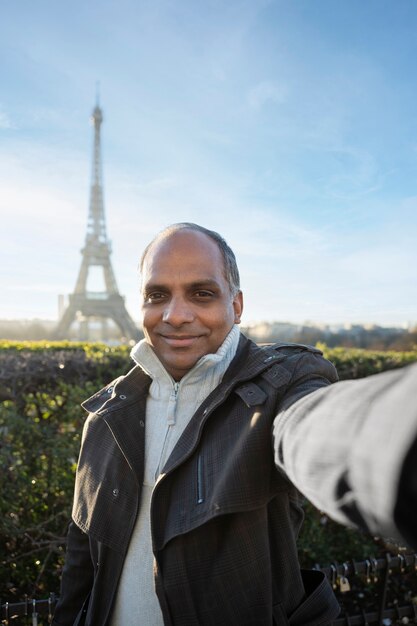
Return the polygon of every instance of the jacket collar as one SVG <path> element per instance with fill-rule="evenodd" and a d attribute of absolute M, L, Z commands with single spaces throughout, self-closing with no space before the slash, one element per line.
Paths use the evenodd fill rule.
<path fill-rule="evenodd" d="M 137 476 L 140 476 L 143 453 L 144 433 L 143 428 L 146 412 L 146 401 L 151 379 L 139 366 L 135 366 L 124 376 L 120 377 L 85 401 L 82 405 L 85 409 L 105 421 L 121 447 L 129 463 Z M 225 374 L 221 383 L 217 386 L 200 406 L 188 424 L 164 467 L 165 473 L 175 468 L 192 453 L 199 440 L 201 428 L 213 410 L 221 404 L 234 388 L 262 373 L 285 357 L 270 346 L 260 347 L 241 334 L 235 356 Z M 142 442 L 139 450 L 138 441 Z"/>
<path fill-rule="evenodd" d="M 260 347 L 241 334 L 236 354 L 222 381 L 213 391 L 200 406 L 186 427 L 164 467 L 164 475 L 173 470 L 192 454 L 199 441 L 202 427 L 211 414 L 226 398 L 235 388 L 244 383 L 249 381 L 286 357 L 276 351 L 273 346 Z"/>
<path fill-rule="evenodd" d="M 143 372 L 142 368 L 136 365 L 125 375 L 119 377 L 100 390 L 81 404 L 84 409 L 90 413 L 107 414 L 116 410 L 124 408 L 132 403 L 137 401 L 142 394 L 147 393 L 151 381 L 150 377 Z"/>
<path fill-rule="evenodd" d="M 258 375 L 275 364 L 285 359 L 287 357 L 276 350 L 277 345 L 269 345 L 259 346 L 251 340 L 241 333 L 239 344 L 234 358 L 224 378 L 224 382 L 231 380 L 237 383 L 243 382 L 252 378 Z"/>
<path fill-rule="evenodd" d="M 117 378 L 95 394 L 83 402 L 81 406 L 88 412 L 106 415 L 125 408 L 131 404 L 137 402 L 140 397 L 147 393 L 152 380 L 137 364 L 125 375 Z M 272 346 L 266 346 L 260 347 L 241 333 L 235 356 L 227 370 L 220 385 L 214 392 L 223 391 L 217 395 L 223 396 L 234 386 L 251 379 L 285 358 L 283 354 L 279 352 Z"/>

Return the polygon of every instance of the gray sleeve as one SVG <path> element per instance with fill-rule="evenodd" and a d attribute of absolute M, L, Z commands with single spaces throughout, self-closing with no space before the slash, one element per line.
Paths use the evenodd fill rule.
<path fill-rule="evenodd" d="M 314 505 L 339 522 L 360 527 L 372 533 L 392 537 L 402 537 L 394 517 L 404 462 L 417 436 L 417 364 L 404 368 L 353 381 L 345 381 L 313 391 L 279 412 L 274 423 L 274 443 L 276 464 Z"/>

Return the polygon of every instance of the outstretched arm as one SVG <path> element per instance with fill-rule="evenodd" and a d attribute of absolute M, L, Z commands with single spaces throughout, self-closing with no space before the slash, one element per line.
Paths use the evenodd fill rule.
<path fill-rule="evenodd" d="M 298 489 L 316 506 L 337 521 L 363 528 L 374 534 L 400 538 L 417 549 L 417 364 L 354 381 L 344 381 L 315 391 L 303 397 L 277 415 L 274 425 L 275 460 L 278 467 L 283 470 Z"/>

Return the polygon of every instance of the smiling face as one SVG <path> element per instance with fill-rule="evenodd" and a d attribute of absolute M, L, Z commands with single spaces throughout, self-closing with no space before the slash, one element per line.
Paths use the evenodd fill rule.
<path fill-rule="evenodd" d="M 217 243 L 208 236 L 200 232 L 186 229 L 175 232 L 151 246 L 144 260 L 142 275 L 142 318 L 145 337 L 168 372 L 176 380 L 181 379 L 203 355 L 216 352 L 235 323 L 239 323 L 243 305 L 241 291 L 234 296 L 226 279 L 223 257 Z"/>

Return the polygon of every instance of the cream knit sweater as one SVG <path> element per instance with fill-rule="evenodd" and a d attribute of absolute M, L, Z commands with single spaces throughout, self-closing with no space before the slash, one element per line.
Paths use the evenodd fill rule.
<path fill-rule="evenodd" d="M 153 555 L 151 545 L 150 507 L 153 488 L 160 473 L 187 424 L 198 407 L 220 382 L 236 352 L 240 334 L 238 326 L 234 326 L 216 353 L 205 355 L 177 384 L 164 368 L 151 347 L 145 340 L 140 341 L 131 351 L 132 358 L 152 379 L 146 406 L 145 455 L 144 482 L 138 515 L 124 564 L 116 598 L 111 626 L 163 626 L 163 619 L 154 587 L 153 572 Z"/>

